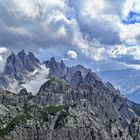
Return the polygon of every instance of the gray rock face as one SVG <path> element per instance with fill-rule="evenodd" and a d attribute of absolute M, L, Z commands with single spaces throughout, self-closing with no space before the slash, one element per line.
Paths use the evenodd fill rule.
<path fill-rule="evenodd" d="M 39 118 L 39 114 L 42 110 L 40 108 L 36 108 L 32 107 L 30 111 L 25 112 L 29 115 L 33 116 L 27 120 L 29 121 L 23 123 L 21 122 L 13 129 L 9 132 L 9 134 L 4 136 L 4 139 L 8 139 L 9 140 L 13 139 L 18 140 L 18 139 L 39 140 L 89 140 L 132 140 L 127 131 L 124 131 L 120 124 L 118 124 L 114 122 L 109 122 L 106 126 L 102 124 L 102 120 L 99 119 L 95 117 L 94 113 L 88 113 L 84 107 L 82 108 L 79 106 L 74 106 L 76 107 L 71 106 L 67 107 L 61 106 L 61 108 L 52 114 L 51 110 L 47 112 L 43 111 L 44 114 L 45 112 L 47 116 L 42 117 L 40 116 Z M 51 108 L 46 108 L 45 107 L 46 111 L 50 109 Z M 58 109 L 58 107 L 54 107 L 56 108 Z M 21 119 L 20 117 L 17 119 Z M 108 128 L 110 128 L 109 130 L 108 132 Z"/>
<path fill-rule="evenodd" d="M 63 61 L 57 63 L 53 57 L 50 61 L 45 62 L 46 66 L 50 68 L 50 75 L 50 79 L 42 85 L 38 93 L 34 96 L 25 89 L 23 89 L 17 94 L 3 90 L 0 90 L 0 140 L 25 140 L 23 139 L 32 140 L 140 140 L 140 122 L 137 114 L 140 114 L 138 109 L 139 105 L 135 109 L 133 103 L 122 97 L 119 93 L 110 83 L 106 83 L 102 82 L 100 78 L 94 73 L 80 65 L 70 68 L 66 67 Z M 23 72 L 18 67 L 22 67 L 25 72 L 32 69 L 27 66 L 31 64 L 35 65 L 34 66 L 39 64 L 39 60 L 36 59 L 32 53 L 26 55 L 24 51 L 21 51 L 18 56 L 14 54 L 7 59 L 7 64 L 10 64 L 11 71 L 6 70 L 8 76 L 15 76 L 19 71 L 18 75 Z"/>
<path fill-rule="evenodd" d="M 35 55 L 31 52 L 28 53 L 28 57 L 29 59 L 31 64 L 35 66 L 38 66 L 38 64 L 42 64 L 41 63 L 37 57 L 35 57 Z"/>
<path fill-rule="evenodd" d="M 0 73 L 0 86 L 1 90 L 3 87 L 7 88 L 8 84 L 8 82 L 2 73 L 1 75 Z"/>
<path fill-rule="evenodd" d="M 3 115 L 7 115 L 9 112 L 11 117 L 12 117 L 16 115 L 16 113 L 18 113 L 22 111 L 24 105 L 28 100 L 27 96 L 28 97 L 27 95 L 25 99 L 24 97 L 14 93 L 8 91 L 2 90 L 0 90 L 0 109 L 1 111 L 1 107 L 2 105 L 5 110 L 3 113 Z"/>
<path fill-rule="evenodd" d="M 78 65 L 71 67 L 68 68 L 67 76 L 68 82 L 70 80 L 73 75 L 76 71 L 81 71 L 82 76 L 85 77 L 88 72 L 92 70 L 86 68 L 83 66 L 79 64 L 80 65 Z"/>
<path fill-rule="evenodd" d="M 81 72 L 82 71 L 76 71 L 72 77 L 71 80 L 71 84 L 74 86 L 78 86 L 83 83 L 83 78 Z"/>
<path fill-rule="evenodd" d="M 87 75 L 88 72 L 91 72 L 91 70 L 84 67 L 85 66 L 79 65 L 81 64 L 71 67 L 67 67 L 64 63 L 63 61 L 59 62 L 56 62 L 55 58 L 53 56 L 50 60 L 42 62 L 46 65 L 46 67 L 50 69 L 50 77 L 57 77 L 62 78 L 70 82 L 71 82 L 72 77 L 74 77 L 73 75 L 78 71 L 80 71 L 83 78 Z M 98 81 L 102 81 L 101 80 L 96 74 L 97 73 L 92 72 L 92 76 Z"/>
<path fill-rule="evenodd" d="M 106 119 L 104 118 L 110 119 L 110 116 L 114 116 L 114 118 L 118 117 L 118 120 L 120 117 L 123 121 L 123 123 L 127 124 L 135 115 L 133 111 L 132 110 L 131 105 L 127 102 L 128 101 L 120 96 L 117 91 L 115 92 L 110 89 L 107 88 L 103 85 L 101 89 L 99 86 L 89 86 L 89 84 L 85 85 L 81 84 L 77 89 L 77 86 L 72 86 L 66 82 L 64 81 L 52 79 L 45 83 L 40 89 L 40 90 L 35 98 L 35 101 L 37 104 L 41 104 L 49 106 L 50 105 L 58 105 L 67 104 L 80 103 L 84 100 L 92 109 L 99 110 L 94 112 L 98 113 L 97 114 L 97 116 L 101 116 L 99 117 Z M 105 114 L 104 115 L 104 116 L 101 115 Z"/>
<path fill-rule="evenodd" d="M 92 72 L 88 72 L 84 79 L 84 84 L 88 85 L 92 85 L 91 86 L 96 84 L 96 80 L 93 75 Z"/>
<path fill-rule="evenodd" d="M 40 63 L 38 59 L 31 53 L 29 52 L 28 56 L 24 51 L 23 49 L 22 51 L 20 51 L 17 55 L 13 53 L 13 54 L 10 55 L 7 59 L 4 71 L 5 76 L 6 75 L 10 75 L 15 76 L 15 79 L 17 76 L 17 79 L 20 78 L 18 79 L 22 79 L 22 73 L 23 75 L 28 72 L 34 71 L 35 67 L 39 65 Z"/>
<path fill-rule="evenodd" d="M 74 88 L 68 83 L 64 80 L 53 78 L 46 82 L 40 89 L 37 95 L 33 97 L 24 89 L 17 95 L 13 93 L 2 91 L 0 91 L 0 102 L 3 106 L 0 107 L 4 114 L 0 116 L 0 138 L 9 140 L 13 139 L 17 140 L 21 139 L 38 140 L 72 140 L 123 140 L 139 140 L 139 120 L 134 121 L 132 116 L 132 121 L 129 125 L 128 121 L 126 126 L 122 123 L 129 118 L 123 118 L 123 117 L 118 109 L 119 104 L 116 103 L 124 100 L 122 97 L 114 99 L 117 101 L 113 101 L 112 94 L 116 95 L 115 92 L 111 93 L 111 89 L 102 89 L 98 89 L 84 85 L 79 86 Z M 123 112 L 124 114 L 130 112 L 131 106 L 126 106 L 127 101 L 124 102 L 124 108 L 129 112 Z M 12 114 L 8 113 L 12 112 Z"/>
<path fill-rule="evenodd" d="M 22 51 L 21 51 L 17 54 L 17 58 L 18 56 L 20 60 L 25 69 L 30 72 L 34 71 L 36 66 L 40 64 L 39 60 L 35 57 L 33 53 L 29 52 L 28 56 L 24 51 L 23 49 Z"/>
<path fill-rule="evenodd" d="M 26 54 L 23 49 L 22 51 L 20 51 L 17 55 L 13 53 L 8 57 L 4 68 L 3 73 L 0 74 L 0 87 L 6 89 L 7 89 L 10 83 L 11 82 L 16 80 L 20 82 L 20 81 L 24 80 L 24 77 L 29 73 L 34 71 L 35 69 L 36 68 L 40 66 L 41 64 L 39 60 L 35 57 L 33 53 L 29 52 L 30 53 Z"/>
<path fill-rule="evenodd" d="M 27 54 L 23 51 L 25 50 L 23 50 L 17 54 L 17 58 L 18 56 L 23 66 L 26 70 L 30 72 L 33 71 L 34 71 L 34 66 L 32 65 L 31 64 Z"/>
<path fill-rule="evenodd" d="M 7 59 L 6 64 L 4 70 L 4 75 L 6 75 L 10 77 L 10 78 L 14 78 L 18 80 L 19 80 L 23 79 L 23 75 L 26 74 L 26 70 L 23 65 L 22 62 L 21 62 L 19 57 L 13 53 L 13 54 L 10 55 Z"/>
<path fill-rule="evenodd" d="M 53 78 L 53 76 L 56 77 L 61 77 L 65 76 L 67 72 L 67 68 L 62 60 L 60 63 L 55 61 L 54 57 L 53 56 L 50 60 L 43 62 L 46 66 L 46 67 L 50 69 L 50 74 Z"/>
<path fill-rule="evenodd" d="M 140 140 L 140 120 L 138 118 L 134 118 L 134 120 L 133 118 L 129 126 L 129 132 L 133 139 L 136 140 Z"/>

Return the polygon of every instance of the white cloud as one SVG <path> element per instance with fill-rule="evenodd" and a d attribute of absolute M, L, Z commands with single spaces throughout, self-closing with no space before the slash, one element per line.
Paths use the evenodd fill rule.
<path fill-rule="evenodd" d="M 140 46 L 133 46 L 129 47 L 119 46 L 115 46 L 117 47 L 111 50 L 110 51 L 109 53 L 111 57 L 115 58 L 116 57 L 124 56 L 125 55 L 129 55 L 134 56 L 132 57 L 136 60 L 140 60 Z"/>
<path fill-rule="evenodd" d="M 2 29 L 6 29 L 3 32 L 6 34 L 2 36 L 1 42 L 8 43 L 9 46 L 16 47 L 16 49 L 27 46 L 28 49 L 30 46 L 35 50 L 42 48 L 54 47 L 59 46 L 62 50 L 64 45 L 67 50 L 70 50 L 69 46 L 76 47 L 76 49 L 87 57 L 93 60 L 99 61 L 100 60 L 107 59 L 112 56 L 128 54 L 132 55 L 132 53 L 125 48 L 125 43 L 137 43 L 136 37 L 140 35 L 140 24 L 136 24 L 124 25 L 121 20 L 127 17 L 130 11 L 140 12 L 139 7 L 140 3 L 139 0 L 124 0 L 126 1 L 119 0 L 115 1 L 109 0 L 99 0 L 101 1 L 93 0 L 78 0 L 74 1 L 68 0 L 23 0 L 22 2 L 18 0 L 12 0 L 10 1 L 6 0 L 2 0 L 1 4 L 7 11 L 7 20 L 4 13 L 3 18 L 0 19 L 3 26 Z M 138 54 L 133 52 L 134 57 L 139 58 Z M 67 15 L 73 16 L 68 20 Z M 38 49 L 34 49 L 35 46 Z"/>
<path fill-rule="evenodd" d="M 22 0 L 22 2 L 18 0 L 13 0 L 13 2 L 15 5 L 15 11 L 21 15 L 22 16 L 28 17 L 31 18 L 37 18 L 35 17 L 39 16 L 39 11 L 38 7 L 35 2 L 34 2 L 31 0 Z"/>
<path fill-rule="evenodd" d="M 7 52 L 7 48 L 6 47 L 2 47 L 1 45 L 0 50 L 0 54 L 6 53 Z"/>
<path fill-rule="evenodd" d="M 75 51 L 71 50 L 70 49 L 67 53 L 68 57 L 73 59 L 77 59 L 77 53 Z"/>
<path fill-rule="evenodd" d="M 140 46 L 133 46 L 135 47 L 128 48 L 128 54 L 130 54 L 135 58 L 133 59 L 140 60 Z"/>
<path fill-rule="evenodd" d="M 9 54 L 10 51 L 5 47 L 1 46 L 0 49 L 0 72 L 4 71 L 3 70 L 4 64 L 5 66 L 6 59 Z"/>
<path fill-rule="evenodd" d="M 105 58 L 105 53 L 106 51 L 104 47 L 96 40 L 95 40 L 92 42 L 88 41 L 85 37 L 84 39 L 83 36 L 81 32 L 78 30 L 80 30 L 77 23 L 75 23 L 74 30 L 73 45 L 80 49 L 81 52 L 88 57 L 92 59 L 97 61 L 101 60 Z"/>
<path fill-rule="evenodd" d="M 136 24 L 131 24 L 127 25 L 119 24 L 120 28 L 120 37 L 123 41 L 132 43 L 135 42 L 136 42 L 136 38 L 139 34 L 140 36 L 140 29 L 139 31 L 140 27 L 140 24 L 138 23 L 134 23 Z"/>
<path fill-rule="evenodd" d="M 140 65 L 136 64 L 124 64 L 126 67 L 131 68 L 138 70 L 140 70 Z"/>
<path fill-rule="evenodd" d="M 108 54 L 111 56 L 109 57 L 115 58 L 122 55 L 126 55 L 127 53 L 127 48 L 123 46 L 119 45 L 115 47 L 110 49 L 108 52 Z"/>
<path fill-rule="evenodd" d="M 18 33 L 24 35 L 30 35 L 30 34 L 26 28 L 20 27 L 7 27 L 6 29 L 12 32 Z"/>
<path fill-rule="evenodd" d="M 126 0 L 125 4 L 124 2 L 123 11 L 123 16 L 126 17 L 127 17 L 128 14 L 130 10 L 132 10 L 133 5 L 134 1 L 135 0 Z"/>
<path fill-rule="evenodd" d="M 98 0 L 91 0 L 93 1 L 89 0 L 85 0 L 87 1 L 84 1 L 83 6 L 81 9 L 81 14 L 85 16 L 89 16 L 91 17 L 95 16 L 93 17 L 97 16 L 101 15 L 101 14 L 106 7 L 108 6 L 104 0 L 96 1 Z"/>
<path fill-rule="evenodd" d="M 21 15 L 22 16 L 26 18 L 29 18 L 34 19 L 41 16 L 44 16 L 46 13 L 47 12 L 55 8 L 56 9 L 64 11 L 66 9 L 65 0 L 50 0 L 52 1 L 48 0 L 22 0 L 22 2 L 18 0 L 12 0 L 13 3 L 15 8 L 14 11 Z"/>
<path fill-rule="evenodd" d="M 126 0 L 125 4 L 124 2 L 123 11 L 123 16 L 126 17 L 127 17 L 127 16 L 130 11 L 135 11 L 133 12 L 139 13 L 140 11 L 140 7 L 139 9 L 140 5 L 140 1 L 138 0 Z"/>
<path fill-rule="evenodd" d="M 25 82 L 22 86 L 21 84 L 22 87 L 27 89 L 27 91 L 33 93 L 31 94 L 36 94 L 39 90 L 42 84 L 43 84 L 48 80 L 49 70 L 50 69 L 46 68 L 43 64 L 41 67 L 40 65 L 40 68 L 35 70 L 33 73 L 29 73 L 29 74 L 25 80 Z"/>

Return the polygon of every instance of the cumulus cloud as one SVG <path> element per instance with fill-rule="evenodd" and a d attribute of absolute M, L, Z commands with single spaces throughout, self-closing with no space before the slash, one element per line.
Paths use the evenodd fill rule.
<path fill-rule="evenodd" d="M 67 53 L 68 57 L 73 59 L 77 59 L 77 53 L 75 51 L 71 50 L 70 49 Z"/>
<path fill-rule="evenodd" d="M 134 56 L 132 57 L 136 60 L 140 60 L 140 46 L 133 46 L 129 47 L 117 46 L 115 50 L 114 48 L 111 52 L 110 50 L 110 55 L 115 58 L 116 57 L 120 57 L 126 55 Z"/>
<path fill-rule="evenodd" d="M 118 61 L 118 62 L 122 62 L 122 63 L 124 66 L 136 69 L 140 69 L 140 46 L 132 46 L 126 47 L 122 46 L 118 46 L 114 49 L 110 50 L 110 52 L 109 52 L 111 57 L 113 58 L 111 59 Z"/>
<path fill-rule="evenodd" d="M 138 0 L 126 0 L 126 1 L 123 6 L 123 14 L 126 18 L 127 16 L 128 15 L 130 11 L 134 11 L 135 12 L 140 13 L 140 8 L 139 10 L 140 5 L 140 1 Z"/>
<path fill-rule="evenodd" d="M 130 12 L 136 13 L 140 13 L 139 7 L 140 3 L 139 0 L 119 0 L 115 1 L 109 0 L 99 0 L 101 1 L 93 0 L 72 0 L 74 1 L 68 0 L 23 0 L 22 2 L 17 0 L 1 0 L 0 7 L 0 34 L 1 38 L 0 41 L 0 45 L 16 50 L 24 49 L 32 51 L 45 50 L 54 50 L 52 51 L 63 50 L 59 53 L 64 53 L 69 50 L 74 50 L 78 51 L 78 55 L 82 54 L 94 61 L 106 60 L 121 55 L 133 55 L 134 59 L 140 59 L 138 54 L 139 50 L 139 45 L 136 46 L 139 42 L 140 31 L 139 30 L 140 26 L 139 22 L 131 24 L 132 23 L 126 24 L 128 19 L 130 22 Z M 128 49 L 125 44 L 135 44 L 134 48 Z M 76 57 L 73 52 L 69 55 L 73 58 Z M 135 15 L 133 18 L 137 18 Z M 65 54 L 59 54 L 61 56 Z"/>

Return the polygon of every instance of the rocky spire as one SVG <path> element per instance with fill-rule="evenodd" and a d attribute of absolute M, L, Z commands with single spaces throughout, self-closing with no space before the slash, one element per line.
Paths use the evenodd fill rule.
<path fill-rule="evenodd" d="M 28 73 L 29 72 L 30 72 L 34 71 L 36 67 L 40 64 L 39 60 L 35 57 L 33 53 L 31 53 L 31 52 L 27 55 L 24 50 L 21 50 L 17 55 L 14 53 L 10 53 L 12 54 L 8 57 L 5 65 L 3 74 L 6 76 L 13 78 L 17 80 L 21 80 L 25 77 L 23 76 Z"/>
<path fill-rule="evenodd" d="M 88 85 L 92 85 L 96 84 L 96 80 L 91 71 L 89 71 L 85 77 L 84 80 L 84 84 Z"/>
<path fill-rule="evenodd" d="M 38 66 L 36 65 L 41 64 L 38 58 L 36 57 L 35 56 L 32 52 L 29 52 L 28 55 L 29 60 L 31 61 L 34 66 Z"/>
<path fill-rule="evenodd" d="M 76 71 L 72 77 L 71 79 L 71 83 L 73 86 L 77 86 L 81 84 L 83 82 L 83 78 L 81 72 L 82 71 Z"/>
<path fill-rule="evenodd" d="M 30 71 L 34 71 L 34 67 L 31 63 L 30 59 L 29 59 L 27 54 L 26 54 L 24 50 L 20 51 L 17 55 L 21 61 L 21 62 L 27 71 L 32 72 Z"/>
<path fill-rule="evenodd" d="M 7 58 L 7 59 L 4 70 L 4 74 L 10 76 L 8 77 L 12 77 L 18 80 L 23 79 L 23 74 L 27 73 L 26 72 L 26 70 L 23 65 L 21 61 L 17 55 L 13 53 Z"/>
<path fill-rule="evenodd" d="M 43 62 L 46 66 L 46 67 L 50 69 L 50 75 L 53 76 L 57 77 L 61 77 L 65 76 L 67 72 L 67 68 L 63 61 L 61 59 L 61 62 L 56 62 L 55 58 L 53 56 L 50 60 Z"/>

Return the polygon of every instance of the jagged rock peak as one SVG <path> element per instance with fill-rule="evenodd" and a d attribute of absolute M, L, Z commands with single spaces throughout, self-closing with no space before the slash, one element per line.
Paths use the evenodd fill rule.
<path fill-rule="evenodd" d="M 28 53 L 28 56 L 24 50 L 21 50 L 17 55 L 17 57 L 19 57 L 22 63 L 26 70 L 30 72 L 33 71 L 34 71 L 35 67 L 36 67 L 40 64 L 41 64 L 38 58 L 36 58 L 34 54 L 31 52 Z"/>
<path fill-rule="evenodd" d="M 29 52 L 28 55 L 29 59 L 33 62 L 31 63 L 37 64 L 41 64 L 38 58 L 31 52 Z"/>
<path fill-rule="evenodd" d="M 19 51 L 17 55 L 20 54 L 25 55 L 26 54 L 23 48 L 21 51 Z"/>
<path fill-rule="evenodd" d="M 34 56 L 34 54 L 30 52 L 27 56 L 26 52 L 23 50 L 22 50 L 16 54 L 15 53 L 11 53 L 11 55 L 7 57 L 6 63 L 4 69 L 3 73 L 4 75 L 5 76 L 11 79 L 11 78 L 14 79 L 19 80 L 23 80 L 26 73 L 27 74 L 29 72 L 31 72 L 35 70 L 35 68 L 41 64 L 38 59 Z"/>
<path fill-rule="evenodd" d="M 55 58 L 53 57 L 49 60 L 52 62 L 56 62 Z"/>
<path fill-rule="evenodd" d="M 11 54 L 11 55 L 8 56 L 6 62 L 7 63 L 13 63 L 15 61 L 16 55 L 13 51 Z"/>
<path fill-rule="evenodd" d="M 56 62 L 56 61 L 54 57 L 51 57 L 50 60 L 44 61 L 43 64 L 44 64 L 48 67 L 51 67 L 57 65 L 55 64 L 59 62 Z"/>
<path fill-rule="evenodd" d="M 40 95 L 44 93 L 48 93 L 52 92 L 57 93 L 62 93 L 66 91 L 66 88 L 67 90 L 70 86 L 65 80 L 57 78 L 50 78 L 47 82 L 42 85 L 38 93 Z"/>
<path fill-rule="evenodd" d="M 78 70 L 78 71 L 75 72 L 71 79 L 71 84 L 74 86 L 78 86 L 83 83 L 83 78 L 81 73 L 82 72 Z"/>
<path fill-rule="evenodd" d="M 96 84 L 96 80 L 92 72 L 90 70 L 85 77 L 84 80 L 84 84 L 88 85 L 92 85 Z"/>
<path fill-rule="evenodd" d="M 24 87 L 23 90 L 22 88 L 18 94 L 18 96 L 23 97 L 27 99 L 29 99 L 33 97 L 32 93 L 27 92 L 27 91 Z"/>
<path fill-rule="evenodd" d="M 22 63 L 19 58 L 16 54 L 12 53 L 7 59 L 4 69 L 4 75 L 7 75 L 18 80 L 18 79 L 22 79 L 23 78 L 23 74 L 27 73 L 26 72 L 26 71 Z"/>
<path fill-rule="evenodd" d="M 77 69 L 85 69 L 85 67 L 83 65 L 79 64 L 74 67 Z"/>
<path fill-rule="evenodd" d="M 67 68 L 63 61 L 59 62 L 56 62 L 56 61 L 54 57 L 53 56 L 50 60 L 42 62 L 44 63 L 42 64 L 45 64 L 47 68 L 51 69 L 50 70 L 50 73 L 51 77 L 65 77 L 65 76 L 67 73 Z"/>

